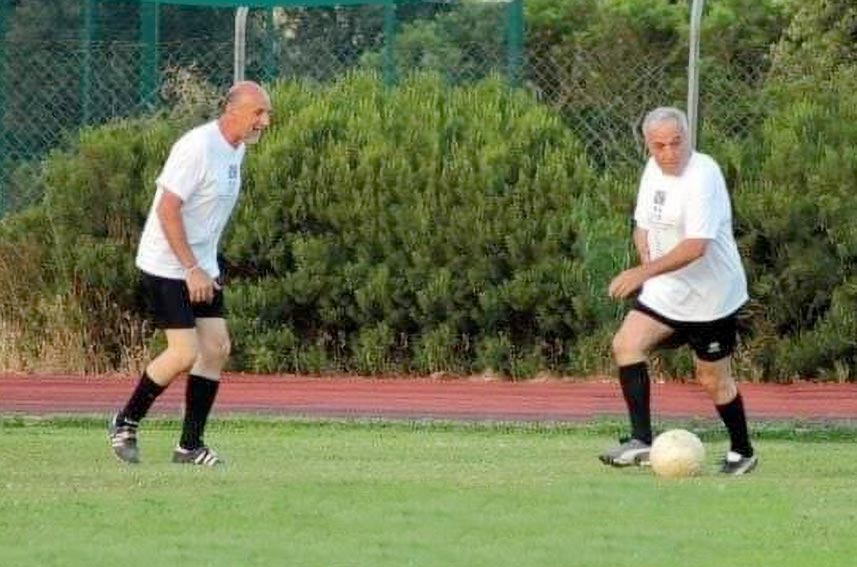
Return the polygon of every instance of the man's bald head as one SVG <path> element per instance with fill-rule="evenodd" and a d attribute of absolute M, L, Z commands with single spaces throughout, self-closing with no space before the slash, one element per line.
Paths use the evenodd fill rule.
<path fill-rule="evenodd" d="M 271 110 L 271 102 L 267 91 L 260 85 L 253 81 L 241 81 L 233 85 L 227 92 L 223 113 L 220 119 L 221 128 L 229 141 L 234 145 L 242 142 L 255 143 L 260 137 L 263 130 L 269 125 Z"/>
<path fill-rule="evenodd" d="M 225 109 L 228 111 L 230 107 L 240 105 L 250 99 L 254 99 L 260 97 L 268 98 L 267 93 L 263 87 L 256 82 L 247 80 L 233 84 L 227 92 L 225 102 Z"/>

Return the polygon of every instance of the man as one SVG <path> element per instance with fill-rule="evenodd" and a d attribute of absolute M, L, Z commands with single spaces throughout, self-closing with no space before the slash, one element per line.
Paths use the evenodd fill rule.
<path fill-rule="evenodd" d="M 222 463 L 217 454 L 203 443 L 205 425 L 217 393 L 222 369 L 230 353 L 230 339 L 225 320 L 225 308 L 217 256 L 218 243 L 238 197 L 245 145 L 257 142 L 270 121 L 271 105 L 267 92 L 253 81 L 236 83 L 228 92 L 223 111 L 219 118 L 189 131 L 175 143 L 156 182 L 157 190 L 141 238 L 135 265 L 141 270 L 142 285 L 153 313 L 156 326 L 165 330 L 168 347 L 149 363 L 124 408 L 110 420 L 109 437 L 114 453 L 121 461 L 138 463 L 137 428 L 155 400 L 181 372 L 189 371 L 186 390 L 184 422 L 180 440 L 173 453 L 173 462 L 210 466 Z"/>
<path fill-rule="evenodd" d="M 696 378 L 711 398 L 729 433 L 731 446 L 721 467 L 722 473 L 738 475 L 751 471 L 758 463 L 749 439 L 743 401 L 731 372 L 730 361 L 736 342 L 736 319 L 738 310 L 748 299 L 746 278 L 733 234 L 731 206 L 724 178 L 716 162 L 709 156 L 692 150 L 689 141 L 687 117 L 676 108 L 657 108 L 647 115 L 643 124 L 643 133 L 650 156 L 641 178 L 635 212 L 634 240 L 640 264 L 619 274 L 609 284 L 609 295 L 622 300 L 640 291 L 613 340 L 613 354 L 619 369 L 620 384 L 629 411 L 632 430 L 631 438 L 599 456 L 603 463 L 615 466 L 647 464 L 652 435 L 650 412 L 650 386 L 647 363 L 649 352 L 657 346 L 687 344 L 693 349 Z"/>

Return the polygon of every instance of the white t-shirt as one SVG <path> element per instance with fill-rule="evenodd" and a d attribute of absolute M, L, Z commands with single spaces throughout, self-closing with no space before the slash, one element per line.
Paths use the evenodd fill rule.
<path fill-rule="evenodd" d="M 651 261 L 665 255 L 684 239 L 709 239 L 704 256 L 677 270 L 661 274 L 646 281 L 638 301 L 668 318 L 679 321 L 711 321 L 729 316 L 748 300 L 746 277 L 733 234 L 731 205 L 724 178 L 718 165 L 710 156 L 694 151 L 681 176 L 665 175 L 653 159 L 649 159 L 641 179 L 634 218 L 638 227 L 646 231 Z"/>
<path fill-rule="evenodd" d="M 173 146 L 164 167 L 156 181 L 157 189 L 141 238 L 135 264 L 143 271 L 156 276 L 174 279 L 184 279 L 185 271 L 166 239 L 155 209 L 166 189 L 182 199 L 181 214 L 188 242 L 201 268 L 214 278 L 220 275 L 217 259 L 218 244 L 238 197 L 241 180 L 241 166 L 245 151 L 244 143 L 235 148 L 224 138 L 215 120 L 187 132 Z"/>

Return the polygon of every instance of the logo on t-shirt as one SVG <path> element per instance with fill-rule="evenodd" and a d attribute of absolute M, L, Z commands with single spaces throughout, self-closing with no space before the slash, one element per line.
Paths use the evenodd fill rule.
<path fill-rule="evenodd" d="M 238 165 L 234 164 L 230 164 L 228 167 L 227 180 L 228 195 L 236 195 L 238 188 L 238 178 L 239 170 Z"/>
<path fill-rule="evenodd" d="M 653 201 L 653 214 L 654 220 L 661 220 L 666 199 L 666 192 L 662 190 L 656 190 L 654 194 Z"/>

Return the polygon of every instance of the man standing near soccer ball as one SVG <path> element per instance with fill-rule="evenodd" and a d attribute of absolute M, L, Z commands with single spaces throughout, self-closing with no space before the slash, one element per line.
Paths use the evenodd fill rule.
<path fill-rule="evenodd" d="M 140 240 L 136 263 L 141 272 L 142 284 L 157 327 L 165 330 L 167 348 L 149 363 L 126 404 L 110 421 L 109 437 L 113 451 L 121 461 L 138 463 L 137 428 L 156 399 L 181 372 L 189 371 L 186 389 L 184 421 L 180 440 L 172 455 L 173 462 L 209 466 L 221 463 L 219 456 L 203 442 L 204 429 L 218 390 L 221 373 L 230 352 L 230 338 L 226 324 L 222 284 L 217 257 L 218 244 L 238 197 L 245 146 L 256 142 L 269 124 L 271 111 L 270 97 L 262 87 L 250 80 L 235 84 L 228 92 L 223 111 L 217 119 L 189 131 L 175 143 L 156 182 L 157 190 Z"/>
<path fill-rule="evenodd" d="M 746 278 L 733 234 L 730 198 L 720 168 L 710 156 L 693 151 L 690 145 L 687 116 L 678 109 L 665 107 L 652 110 L 643 121 L 643 132 L 650 157 L 641 178 L 634 217 L 635 226 L 633 239 L 641 264 L 618 274 L 609 285 L 609 296 L 618 299 L 627 298 L 640 291 L 611 344 L 619 371 L 620 386 L 629 411 L 632 433 L 630 438 L 600 455 L 601 462 L 614 466 L 647 464 L 652 438 L 650 407 L 650 385 L 647 360 L 650 352 L 660 345 L 678 346 L 687 343 L 694 351 L 695 376 L 712 400 L 729 433 L 731 446 L 721 467 L 723 474 L 739 475 L 750 472 L 758 462 L 749 438 L 743 401 L 731 372 L 731 356 L 735 348 L 737 312 L 748 299 Z"/>

